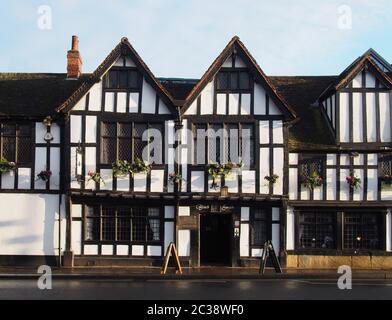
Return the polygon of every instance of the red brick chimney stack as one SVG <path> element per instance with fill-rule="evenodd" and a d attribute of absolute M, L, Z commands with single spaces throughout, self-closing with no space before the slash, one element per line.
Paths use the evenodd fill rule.
<path fill-rule="evenodd" d="M 74 79 L 79 78 L 82 72 L 82 59 L 79 50 L 79 41 L 78 37 L 74 35 L 73 37 L 72 35 L 72 46 L 71 50 L 68 51 L 67 56 L 67 78 L 70 79 Z"/>

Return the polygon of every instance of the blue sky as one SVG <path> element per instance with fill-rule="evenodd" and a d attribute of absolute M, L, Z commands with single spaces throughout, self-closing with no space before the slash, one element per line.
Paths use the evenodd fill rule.
<path fill-rule="evenodd" d="M 0 17 L 2 24 L 0 47 L 0 72 L 65 72 L 66 52 L 69 48 L 72 34 L 77 34 L 80 39 L 80 47 L 84 63 L 83 72 L 92 72 L 120 40 L 122 36 L 126 35 L 156 76 L 199 78 L 234 35 L 238 35 L 268 75 L 326 75 L 339 73 L 358 56 L 371 47 L 392 63 L 392 41 L 390 35 L 392 28 L 392 1 L 388 0 L 295 0 L 240 0 L 114 0 L 110 1 L 92 0 L 20 0 L 16 1 L 4 0 L 0 2 Z M 49 31 L 38 28 L 39 15 L 38 8 L 42 5 L 50 6 L 52 13 L 52 27 Z M 342 5 L 348 5 L 352 13 L 352 29 L 342 29 L 337 26 L 343 14 L 338 12 Z"/>

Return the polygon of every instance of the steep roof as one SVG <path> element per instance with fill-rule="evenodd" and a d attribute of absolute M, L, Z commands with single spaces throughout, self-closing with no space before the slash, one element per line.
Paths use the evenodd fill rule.
<path fill-rule="evenodd" d="M 28 117 L 33 118 L 37 117 L 39 118 L 54 114 L 56 108 L 69 98 L 69 97 L 90 75 L 85 75 L 77 80 L 66 80 L 66 73 L 0 73 L 0 116 L 4 117 L 13 116 Z"/>
<path fill-rule="evenodd" d="M 184 102 L 186 98 L 195 86 L 199 80 L 200 79 L 193 79 L 171 78 L 158 78 L 158 79 L 166 90 L 170 93 L 173 98 L 178 101 L 180 105 Z"/>
<path fill-rule="evenodd" d="M 290 150 L 303 149 L 310 150 L 335 148 L 335 141 L 321 112 L 320 108 L 313 106 L 318 97 L 327 86 L 336 80 L 337 76 L 295 76 L 291 77 L 283 76 L 271 76 L 270 79 L 278 91 L 293 108 L 300 119 L 289 129 L 289 146 Z"/>
<path fill-rule="evenodd" d="M 72 109 L 72 108 L 91 88 L 109 69 L 121 55 L 129 55 L 142 72 L 145 78 L 156 91 L 171 110 L 176 113 L 172 97 L 158 79 L 154 75 L 143 60 L 130 43 L 126 37 L 123 37 L 120 42 L 109 54 L 93 73 L 91 75 L 88 80 L 83 82 L 77 90 L 61 105 L 55 110 L 59 112 L 66 112 Z"/>
<path fill-rule="evenodd" d="M 360 71 L 364 69 L 368 69 L 372 71 L 382 82 L 387 88 L 392 88 L 392 79 L 390 76 L 392 69 L 391 65 L 386 62 L 377 52 L 372 49 L 370 49 L 363 54 L 363 55 L 359 57 L 344 70 L 320 95 L 319 99 L 323 99 L 325 97 L 330 95 L 334 92 L 343 88 L 347 86 Z"/>
<path fill-rule="evenodd" d="M 264 85 L 264 87 L 269 94 L 271 98 L 273 98 L 282 112 L 288 119 L 293 120 L 296 116 L 295 112 L 291 107 L 276 90 L 271 82 L 246 47 L 240 40 L 238 36 L 234 36 L 220 54 L 211 65 L 199 81 L 194 87 L 187 97 L 182 112 L 186 110 L 202 91 L 209 81 L 210 82 L 226 60 L 235 52 L 241 56 L 249 68 L 257 78 L 258 81 Z"/>

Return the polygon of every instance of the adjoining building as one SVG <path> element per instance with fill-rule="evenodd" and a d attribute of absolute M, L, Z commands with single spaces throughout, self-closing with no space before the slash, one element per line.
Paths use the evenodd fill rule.
<path fill-rule="evenodd" d="M 92 74 L 83 74 L 78 39 L 74 35 L 68 56 L 67 74 L 0 74 L 0 173 L 0 265 L 17 265 L 60 264 L 64 266 L 160 266 L 169 242 L 176 242 L 182 265 L 196 267 L 211 265 L 245 267 L 258 266 L 265 241 L 271 240 L 283 266 L 290 268 L 335 268 L 343 264 L 367 270 L 391 267 L 392 150 L 391 110 L 392 66 L 371 48 L 338 76 L 270 77 L 266 75 L 238 37 L 234 37 L 199 80 L 188 79 L 156 78 L 126 38 L 120 42 Z M 155 139 L 157 131 L 163 139 Z"/>

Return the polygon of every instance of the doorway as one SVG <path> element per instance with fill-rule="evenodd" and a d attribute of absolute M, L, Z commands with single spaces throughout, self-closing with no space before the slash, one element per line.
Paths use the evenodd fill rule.
<path fill-rule="evenodd" d="M 232 216 L 229 214 L 213 214 L 209 213 L 200 215 L 200 264 L 206 266 L 231 266 L 232 248 L 232 232 L 233 228 L 232 221 Z"/>

